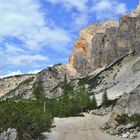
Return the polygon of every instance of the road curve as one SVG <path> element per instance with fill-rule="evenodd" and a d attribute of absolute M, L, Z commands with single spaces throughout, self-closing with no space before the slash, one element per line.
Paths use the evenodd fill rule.
<path fill-rule="evenodd" d="M 51 133 L 47 134 L 46 132 L 47 139 L 46 137 L 46 140 L 127 140 L 119 137 L 113 136 L 112 136 L 103 132 L 100 130 L 100 126 L 106 121 L 107 117 L 103 117 L 92 115 L 87 115 L 84 117 L 78 117 L 60 118 L 55 118 L 54 120 L 56 127 L 52 128 L 52 129 Z"/>

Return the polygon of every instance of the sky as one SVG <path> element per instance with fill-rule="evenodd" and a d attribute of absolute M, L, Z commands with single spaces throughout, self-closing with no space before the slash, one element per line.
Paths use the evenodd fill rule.
<path fill-rule="evenodd" d="M 68 59 L 74 45 L 74 41 L 78 38 L 80 30 L 90 24 L 111 19 L 116 19 L 117 21 L 122 14 L 128 13 L 135 9 L 137 4 L 138 4 L 138 0 L 0 0 L 0 63 L 0 77 L 2 77 L 19 74 L 30 73 L 35 73 L 49 66 L 59 63 L 68 63 Z"/>

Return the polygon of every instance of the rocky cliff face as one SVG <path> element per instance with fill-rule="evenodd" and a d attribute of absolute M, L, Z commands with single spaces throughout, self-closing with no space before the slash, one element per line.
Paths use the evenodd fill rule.
<path fill-rule="evenodd" d="M 84 75 L 96 69 L 105 65 L 103 58 L 100 58 L 104 55 L 105 40 L 106 34 L 106 30 L 112 28 L 112 31 L 116 32 L 115 31 L 115 27 L 118 27 L 118 23 L 116 21 L 110 20 L 112 21 L 102 22 L 104 23 L 95 24 L 91 25 L 84 29 L 80 32 L 80 37 L 75 43 L 75 44 L 74 48 L 70 56 L 69 63 L 69 64 L 73 65 L 73 66 L 77 71 L 79 73 L 82 75 Z M 106 57 L 105 55 L 104 57 Z"/>
<path fill-rule="evenodd" d="M 108 21 L 103 23 L 90 25 L 90 26 L 84 29 L 80 32 L 80 38 L 76 41 L 75 46 L 72 53 L 70 57 L 69 63 L 81 74 L 84 75 L 92 71 L 102 67 L 113 62 L 115 60 L 125 54 L 129 52 L 137 53 L 139 56 L 140 50 L 140 46 L 139 48 L 140 42 L 140 17 L 138 16 L 137 16 L 126 15 L 121 17 L 119 23 L 115 21 Z"/>
<path fill-rule="evenodd" d="M 67 75 L 68 81 L 69 81 L 74 78 L 76 78 L 76 70 L 70 65 L 66 65 L 58 64 L 52 67 L 49 67 L 43 70 L 39 73 L 35 75 L 25 75 L 13 76 L 6 78 L 0 80 L 0 95 L 2 98 L 3 99 L 9 98 L 22 99 L 27 99 L 34 98 L 34 96 L 33 92 L 35 87 L 38 83 L 42 85 L 44 93 L 45 96 L 51 98 L 57 97 L 61 95 L 61 84 L 64 79 L 64 76 Z"/>
<path fill-rule="evenodd" d="M 91 25 L 86 28 L 81 30 L 79 39 L 75 43 L 75 45 L 69 59 L 69 63 L 65 65 L 56 65 L 50 68 L 48 68 L 35 75 L 16 76 L 5 78 L 0 80 L 0 96 L 11 97 L 9 98 L 17 97 L 26 99 L 33 98 L 33 89 L 35 85 L 39 82 L 42 84 L 45 96 L 52 98 L 61 95 L 61 84 L 66 74 L 70 83 L 71 81 L 76 86 L 83 84 L 93 93 L 96 94 L 97 99 L 100 104 L 102 94 L 106 89 L 111 100 L 121 95 L 125 92 L 129 92 L 137 86 L 140 82 L 140 22 L 139 5 L 137 10 L 129 15 L 122 16 L 119 21 L 119 23 L 113 20 L 96 24 Z"/>
<path fill-rule="evenodd" d="M 61 85 L 64 80 L 65 75 L 66 75 L 69 82 L 70 82 L 70 80 L 74 79 L 76 75 L 76 70 L 70 65 L 63 65 L 59 64 L 61 65 L 56 65 L 52 67 L 46 69 L 40 72 L 37 77 L 37 82 L 40 81 L 41 81 L 42 85 L 43 85 L 44 93 L 47 97 L 52 98 L 60 96 L 62 92 L 61 89 Z"/>
<path fill-rule="evenodd" d="M 124 93 L 117 103 L 113 110 L 110 118 L 108 122 L 108 126 L 111 127 L 116 127 L 117 123 L 115 120 L 115 117 L 116 119 L 117 115 L 121 115 L 125 113 L 131 115 L 136 114 L 140 114 L 140 85 L 137 86 L 137 87 L 130 92 L 128 93 Z"/>
<path fill-rule="evenodd" d="M 2 79 L 0 79 L 0 96 L 4 98 L 10 97 L 9 98 L 17 97 L 25 99 L 28 99 L 32 97 L 32 87 L 35 81 L 36 77 L 36 75 L 16 75 L 18 76 L 13 76 Z"/>

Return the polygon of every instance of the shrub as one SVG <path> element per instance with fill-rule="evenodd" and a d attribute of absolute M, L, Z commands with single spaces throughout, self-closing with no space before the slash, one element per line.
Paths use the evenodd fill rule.
<path fill-rule="evenodd" d="M 1 131 L 7 130 L 9 128 L 16 128 L 18 132 L 18 137 L 20 140 L 24 140 L 26 139 L 24 135 L 26 134 L 31 136 L 31 137 L 35 139 L 36 138 L 40 135 L 40 133 L 47 131 L 49 131 L 50 128 L 52 124 L 52 116 L 47 112 L 43 113 L 43 109 L 42 111 L 41 109 L 36 107 L 35 104 L 36 101 L 23 102 L 21 101 L 13 102 L 15 101 L 2 101 L 4 102 L 0 102 L 0 125 Z"/>
<path fill-rule="evenodd" d="M 118 115 L 115 120 L 120 124 L 124 124 L 131 123 L 133 122 L 136 126 L 140 127 L 140 114 L 134 114 L 130 116 L 127 115 L 129 114 L 121 114 L 123 115 Z"/>
<path fill-rule="evenodd" d="M 134 114 L 130 117 L 129 122 L 134 122 L 135 125 L 139 127 L 140 127 L 140 114 Z"/>
<path fill-rule="evenodd" d="M 127 124 L 129 122 L 129 118 L 128 114 L 124 114 L 122 115 L 116 115 L 118 116 L 114 119 L 120 124 Z"/>

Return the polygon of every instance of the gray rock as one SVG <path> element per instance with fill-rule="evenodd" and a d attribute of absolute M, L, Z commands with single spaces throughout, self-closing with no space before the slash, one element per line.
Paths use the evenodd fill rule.
<path fill-rule="evenodd" d="M 117 130 L 119 131 L 124 130 L 125 126 L 125 125 L 120 124 L 120 125 L 116 127 L 116 131 Z"/>
<path fill-rule="evenodd" d="M 108 125 L 111 127 L 116 127 L 117 123 L 118 124 L 115 119 L 118 116 L 116 115 L 121 115 L 125 113 L 129 115 L 132 115 L 136 113 L 139 114 L 140 112 L 140 85 L 138 86 L 133 90 L 129 93 L 124 93 L 123 95 L 118 101 L 112 112 L 110 119 L 109 118 Z M 128 124 L 130 125 L 126 126 L 126 128 L 133 127 L 133 124 Z"/>
<path fill-rule="evenodd" d="M 103 116 L 107 114 L 112 111 L 112 106 L 108 107 L 102 107 L 99 109 L 92 110 L 91 113 L 97 115 Z"/>
<path fill-rule="evenodd" d="M 0 136 L 0 140 L 17 140 L 18 133 L 17 133 L 16 129 L 12 128 L 12 130 L 10 127 L 7 131 L 3 132 Z"/>
<path fill-rule="evenodd" d="M 133 139 L 137 137 L 137 135 L 133 133 L 132 134 L 131 133 L 129 137 L 131 138 L 129 139 Z"/>
<path fill-rule="evenodd" d="M 134 123 L 130 123 L 126 125 L 125 124 L 124 129 L 131 129 L 135 127 L 135 124 Z"/>
<path fill-rule="evenodd" d="M 130 132 L 128 132 L 121 135 L 123 136 L 121 137 L 125 138 L 129 138 L 130 136 Z"/>

